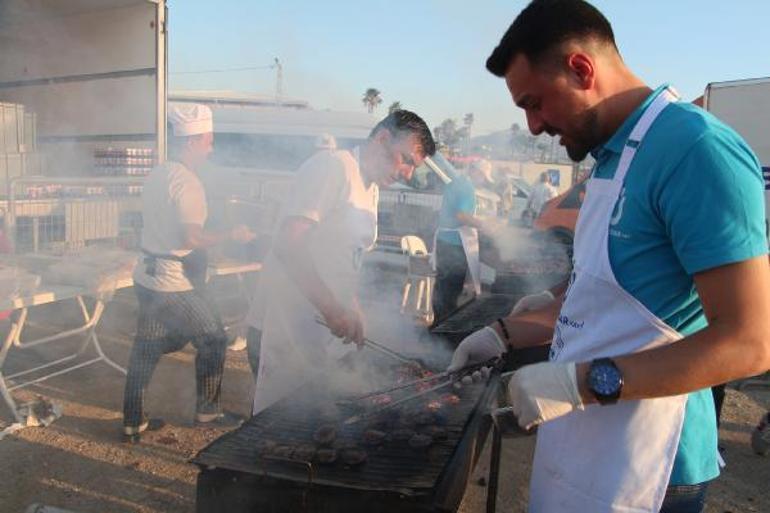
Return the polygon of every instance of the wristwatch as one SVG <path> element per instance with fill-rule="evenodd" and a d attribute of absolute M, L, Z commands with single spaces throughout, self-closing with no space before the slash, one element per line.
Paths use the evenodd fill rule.
<path fill-rule="evenodd" d="M 601 405 L 613 404 L 616 403 L 620 396 L 624 381 L 620 370 L 611 358 L 598 358 L 591 362 L 587 377 L 588 387 L 594 396 Z"/>

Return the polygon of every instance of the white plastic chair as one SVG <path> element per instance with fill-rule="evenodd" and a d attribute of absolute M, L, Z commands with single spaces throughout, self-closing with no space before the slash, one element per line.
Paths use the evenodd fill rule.
<path fill-rule="evenodd" d="M 414 304 L 414 311 L 428 323 L 432 322 L 433 318 L 432 301 L 432 290 L 435 279 L 435 272 L 432 267 L 429 254 L 425 243 L 420 237 L 413 235 L 408 235 L 401 238 L 401 249 L 407 256 L 407 275 L 403 290 L 401 309 L 402 314 L 406 312 L 412 286 L 416 283 L 417 291 L 416 300 Z"/>

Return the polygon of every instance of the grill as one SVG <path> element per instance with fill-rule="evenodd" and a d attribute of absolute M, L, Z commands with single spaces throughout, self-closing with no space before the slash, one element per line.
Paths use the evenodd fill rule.
<path fill-rule="evenodd" d="M 451 345 L 456 346 L 467 336 L 483 327 L 491 325 L 498 319 L 508 315 L 521 295 L 492 294 L 477 297 L 457 309 L 431 330 L 432 334 L 444 338 Z M 544 345 L 507 352 L 505 370 L 511 370 L 529 364 L 547 360 L 551 345 Z"/>
<path fill-rule="evenodd" d="M 511 310 L 516 302 L 521 296 L 502 294 L 492 294 L 477 297 L 461 306 L 449 315 L 431 330 L 432 334 L 443 337 L 454 345 L 458 344 L 461 340 L 471 333 L 491 324 L 498 318 L 506 316 Z"/>
<path fill-rule="evenodd" d="M 320 398 L 318 390 L 325 388 L 323 383 L 315 382 L 303 387 L 251 419 L 238 429 L 221 437 L 200 452 L 192 461 L 201 467 L 197 489 L 197 512 L 202 513 L 221 512 L 362 512 L 452 512 L 459 507 L 468 479 L 490 427 L 488 413 L 496 396 L 499 378 L 494 374 L 488 383 L 464 387 L 459 404 L 442 408 L 442 425 L 446 430 L 448 439 L 434 442 L 427 450 L 415 450 L 405 442 L 388 440 L 376 447 L 366 446 L 361 440 L 368 423 L 341 426 L 338 422 L 347 416 L 340 412 L 330 419 L 329 406 L 335 404 L 333 394 Z M 368 453 L 367 462 L 357 467 L 346 466 L 339 460 L 329 466 L 309 461 L 291 461 L 266 458 L 258 454 L 257 441 L 264 440 L 295 446 L 312 443 L 315 429 L 336 420 L 338 429 L 337 440 L 354 441 Z"/>

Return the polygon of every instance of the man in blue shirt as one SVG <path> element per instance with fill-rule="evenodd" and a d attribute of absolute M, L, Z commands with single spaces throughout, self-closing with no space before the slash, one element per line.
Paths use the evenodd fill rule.
<path fill-rule="evenodd" d="M 541 425 L 533 474 L 551 486 L 538 488 L 533 477 L 530 511 L 588 511 L 574 505 L 592 503 L 591 512 L 700 513 L 707 483 L 718 475 L 714 406 L 709 386 L 761 373 L 770 368 L 770 271 L 764 221 L 763 180 L 756 156 L 735 132 L 695 105 L 672 101 L 665 85 L 653 90 L 632 73 L 620 57 L 610 24 L 599 11 L 583 0 L 535 0 L 517 17 L 487 62 L 487 69 L 505 79 L 514 103 L 525 111 L 531 133 L 557 135 L 571 158 L 580 162 L 590 151 L 596 162 L 575 236 L 576 268 L 565 296 L 541 309 L 508 317 L 462 341 L 455 354 L 452 366 L 461 366 L 503 353 L 508 347 L 521 348 L 553 340 L 551 361 L 523 367 L 512 377 L 508 390 L 521 426 Z M 628 331 L 625 319 L 646 318 L 646 331 L 659 334 L 664 343 L 653 340 L 633 351 L 624 349 L 637 334 Z M 683 408 L 662 409 L 659 417 L 643 417 L 645 422 L 634 422 L 634 412 L 684 398 Z M 594 358 L 560 359 L 561 352 L 579 353 L 564 332 L 592 347 Z M 657 475 L 634 474 L 661 438 L 672 441 L 647 468 Z M 565 424 L 582 426 L 557 440 L 547 436 Z M 559 445 L 562 462 L 537 457 L 553 451 L 549 444 Z M 574 295 L 589 289 L 592 274 L 602 277 L 591 285 L 597 294 Z M 628 437 L 608 437 L 620 424 Z M 677 425 L 675 438 L 657 425 Z M 565 310 L 582 311 L 586 319 L 565 315 Z M 606 211 L 588 208 L 608 202 Z M 619 171 L 625 170 L 620 183 L 613 181 Z M 618 303 L 605 302 L 606 297 L 618 297 Z M 576 462 L 576 454 L 593 455 Z M 682 420 L 672 424 L 668 414 Z"/>
<path fill-rule="evenodd" d="M 480 229 L 482 222 L 475 217 L 476 203 L 476 187 L 481 187 L 492 183 L 491 174 L 492 170 L 490 162 L 485 159 L 472 162 L 467 176 L 457 175 L 444 189 L 436 236 L 436 245 L 435 249 L 437 276 L 433 299 L 433 309 L 436 322 L 440 321 L 455 309 L 466 279 L 468 263 L 460 231 L 464 227 Z"/>

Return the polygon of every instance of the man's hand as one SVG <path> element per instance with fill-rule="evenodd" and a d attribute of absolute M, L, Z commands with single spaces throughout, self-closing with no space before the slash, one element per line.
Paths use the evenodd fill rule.
<path fill-rule="evenodd" d="M 465 338 L 458 346 L 455 351 L 450 364 L 447 370 L 451 372 L 455 371 L 467 366 L 485 362 L 491 359 L 502 356 L 506 351 L 507 347 L 495 330 L 487 326 L 473 333 Z"/>
<path fill-rule="evenodd" d="M 364 327 L 362 314 L 357 308 L 347 309 L 340 307 L 326 309 L 322 314 L 325 323 L 333 334 L 337 337 L 342 338 L 344 343 L 356 343 L 359 347 L 363 344 L 364 336 Z"/>
<path fill-rule="evenodd" d="M 549 304 L 555 300 L 554 295 L 549 290 L 545 290 L 539 293 L 525 296 L 518 301 L 514 306 L 511 312 L 511 315 L 515 315 L 519 313 L 539 309 Z"/>
<path fill-rule="evenodd" d="M 251 229 L 244 225 L 238 225 L 233 227 L 230 233 L 230 238 L 235 241 L 241 243 L 246 243 L 250 242 L 256 238 L 256 235 Z"/>
<path fill-rule="evenodd" d="M 526 430 L 540 424 L 567 414 L 577 409 L 581 410 L 585 407 L 578 391 L 575 362 L 566 363 L 544 362 L 523 367 L 514 373 L 508 385 L 509 399 L 520 427 Z"/>

